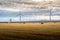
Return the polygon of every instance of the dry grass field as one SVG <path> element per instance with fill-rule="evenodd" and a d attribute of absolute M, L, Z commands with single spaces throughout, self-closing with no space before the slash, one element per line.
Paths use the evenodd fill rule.
<path fill-rule="evenodd" d="M 60 40 L 60 23 L 46 23 L 42 24 L 38 23 L 25 23 L 27 24 L 19 23 L 0 23 L 0 40 Z"/>

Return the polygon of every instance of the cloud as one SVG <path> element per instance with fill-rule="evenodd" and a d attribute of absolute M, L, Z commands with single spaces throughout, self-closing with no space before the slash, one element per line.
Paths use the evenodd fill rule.
<path fill-rule="evenodd" d="M 20 10 L 18 9 L 8 8 L 4 7 L 0 7 L 0 10 L 2 10 L 14 12 L 18 12 Z"/>
<path fill-rule="evenodd" d="M 11 18 L 13 22 L 26 21 L 24 22 L 29 21 L 50 21 L 50 17 L 48 16 L 29 16 L 31 17 L 27 16 L 29 17 L 24 16 L 26 17 L 21 17 L 21 21 L 19 17 L 0 17 L 0 22 L 10 22 L 10 20 Z M 51 20 L 54 21 L 59 21 L 60 20 L 60 16 L 51 16 Z"/>
<path fill-rule="evenodd" d="M 47 5 L 49 4 L 41 3 L 41 2 L 37 2 L 38 3 L 34 2 L 32 0 L 0 0 L 0 10 L 11 11 L 11 12 L 19 12 L 19 11 L 22 12 L 22 14 L 26 15 L 26 14 L 29 14 L 30 15 L 30 14 L 36 14 L 36 15 L 49 15 L 49 10 Z M 53 11 L 53 14 L 56 14 L 57 15 L 56 13 L 57 13 L 57 12 Z M 60 12 L 58 12 L 58 15 Z M 46 10 L 45 10 L 46 9 Z M 60 10 L 59 10 L 60 11 Z"/>
<path fill-rule="evenodd" d="M 36 4 L 39 4 L 31 1 L 33 0 L 1 0 L 3 1 L 0 0 L 0 8 L 4 9 L 3 8 L 1 7 L 6 7 L 4 8 L 5 11 L 5 9 L 8 10 L 13 11 L 14 10 L 15 12 L 14 8 L 24 12 L 24 11 L 28 11 L 26 12 L 30 11 L 34 11 L 38 9 L 39 9 L 39 5 Z M 13 10 L 11 10 L 11 9 L 12 9 Z M 17 10 L 16 9 L 16 11 L 17 11 Z"/>
<path fill-rule="evenodd" d="M 31 11 L 36 11 L 36 10 L 39 10 L 41 7 L 46 8 L 48 9 L 48 6 L 47 7 L 45 7 L 46 5 L 43 5 L 47 3 L 43 3 L 43 2 L 41 3 L 41 2 L 37 2 L 37 3 L 33 1 L 36 1 L 36 0 L 0 0 L 0 6 L 2 8 L 2 7 L 5 7 L 4 9 L 6 8 L 7 9 L 13 11 L 14 10 L 14 11 L 17 11 L 17 10 L 23 11 L 23 12 L 26 11 L 26 12 L 29 12 L 30 11 L 31 12 Z M 48 0 L 45 0 L 45 1 L 48 1 Z M 42 0 L 39 0 L 42 1 Z M 48 4 L 47 4 L 48 5 Z M 12 10 L 11 9 L 12 9 Z"/>

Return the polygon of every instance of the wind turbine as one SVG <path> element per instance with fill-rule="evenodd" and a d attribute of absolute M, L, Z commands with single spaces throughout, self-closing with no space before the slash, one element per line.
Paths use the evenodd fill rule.
<path fill-rule="evenodd" d="M 22 16 L 22 12 L 20 11 L 19 10 L 19 14 L 16 15 L 19 16 L 20 23 L 24 23 L 25 25 L 25 22 L 21 22 L 22 20 L 21 21 Z M 23 14 L 23 16 L 24 16 L 24 15 Z"/>
<path fill-rule="evenodd" d="M 49 1 L 49 7 L 50 5 L 49 10 L 50 15 L 49 13 L 50 21 L 51 22 L 53 20 L 51 19 L 53 7 L 52 8 L 53 4 L 52 6 L 53 2 L 51 1 Z"/>
<path fill-rule="evenodd" d="M 21 11 L 18 12 L 20 13 L 16 15 L 19 16 L 19 19 L 21 23 L 21 14 L 22 16 Z"/>

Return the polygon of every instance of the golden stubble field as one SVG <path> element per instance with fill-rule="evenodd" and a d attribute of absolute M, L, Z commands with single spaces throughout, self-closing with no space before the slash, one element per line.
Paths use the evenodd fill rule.
<path fill-rule="evenodd" d="M 50 40 L 48 39 L 53 40 L 55 40 L 56 38 L 56 40 L 60 38 L 60 23 L 46 23 L 42 24 L 38 23 L 24 23 L 26 24 L 20 23 L 0 23 L 0 39 L 5 40 L 5 39 L 8 40 L 16 40 L 14 39 L 19 40 L 29 40 L 27 39 L 31 40 L 29 39 L 35 40 L 36 39 L 40 40 L 41 38 L 45 40 L 47 39 Z M 45 36 L 46 36 L 46 37 L 45 38 Z"/>

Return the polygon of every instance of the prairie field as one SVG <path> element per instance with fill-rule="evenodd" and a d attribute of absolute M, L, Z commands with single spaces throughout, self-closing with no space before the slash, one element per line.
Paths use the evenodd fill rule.
<path fill-rule="evenodd" d="M 56 23 L 43 23 L 45 24 L 37 23 L 24 23 L 26 24 L 20 23 L 0 23 L 0 40 L 60 40 L 60 23 L 58 22 Z"/>

